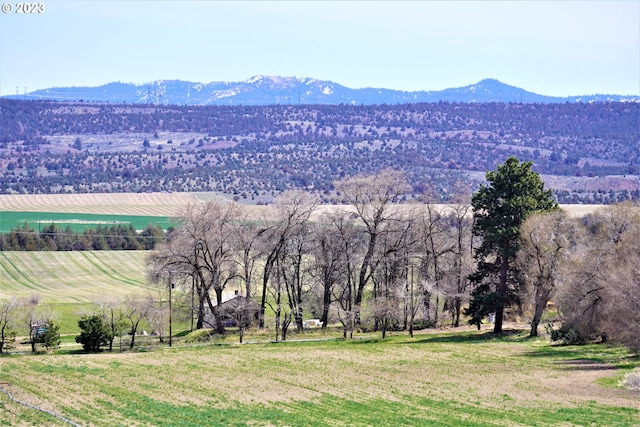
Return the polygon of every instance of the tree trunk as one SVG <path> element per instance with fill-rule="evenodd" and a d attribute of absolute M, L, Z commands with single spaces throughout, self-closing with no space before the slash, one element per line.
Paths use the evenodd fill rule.
<path fill-rule="evenodd" d="M 280 331 L 280 323 L 281 309 L 279 303 L 275 312 L 275 342 L 279 341 Z"/>
<path fill-rule="evenodd" d="M 245 294 L 245 298 L 248 300 L 251 296 L 251 277 L 250 258 L 250 254 L 249 250 L 245 250 L 244 255 L 244 274 Z"/>
<path fill-rule="evenodd" d="M 328 323 L 328 318 L 329 310 L 331 303 L 331 297 L 330 292 L 327 292 L 328 289 L 326 287 L 323 299 L 323 309 L 321 317 L 322 327 L 323 329 L 327 327 Z"/>
<path fill-rule="evenodd" d="M 388 321 L 386 318 L 381 321 L 382 327 L 382 339 L 384 339 L 386 338 L 387 326 Z"/>
<path fill-rule="evenodd" d="M 133 324 L 132 322 L 131 334 L 130 349 L 131 349 L 134 347 L 135 343 L 135 338 L 137 331 L 138 323 Z"/>
<path fill-rule="evenodd" d="M 457 295 L 454 300 L 454 327 L 458 327 L 459 325 L 461 309 L 461 298 Z"/>
<path fill-rule="evenodd" d="M 431 301 L 430 303 L 431 297 L 431 293 L 427 291 L 424 291 L 423 296 L 423 301 L 425 312 L 425 319 L 428 323 L 431 319 L 431 310 L 430 312 L 431 306 Z"/>
<path fill-rule="evenodd" d="M 530 337 L 538 337 L 538 327 L 543 314 L 551 292 L 538 286 L 536 293 L 535 307 L 534 312 L 534 316 L 532 320 L 531 325 Z"/>
<path fill-rule="evenodd" d="M 266 303 L 268 283 L 271 273 L 273 267 L 275 263 L 276 257 L 274 251 L 267 257 L 264 268 L 263 273 L 263 281 L 261 303 L 260 307 L 259 326 L 260 329 L 264 329 L 265 325 L 265 320 L 264 322 Z"/>
<path fill-rule="evenodd" d="M 497 298 L 495 318 L 494 331 L 492 332 L 497 333 L 503 333 L 503 322 L 504 310 L 507 293 L 507 284 L 508 262 L 507 257 L 504 255 L 501 261 L 500 280 L 496 287 L 496 292 Z"/>
<path fill-rule="evenodd" d="M 196 329 L 203 329 L 204 325 L 204 312 L 205 312 L 204 308 L 204 304 L 205 302 L 203 298 L 199 298 L 199 300 L 197 314 Z"/>
<path fill-rule="evenodd" d="M 287 331 L 288 333 L 288 328 L 291 323 L 292 317 L 291 313 L 285 313 L 284 315 L 284 319 L 283 319 L 281 331 L 282 335 L 282 341 L 286 341 Z"/>
<path fill-rule="evenodd" d="M 111 334 L 109 337 L 109 352 L 112 352 L 113 342 L 115 338 L 115 331 L 116 333 L 114 326 L 115 325 L 114 320 L 114 316 L 113 309 L 110 310 L 111 318 Z M 1 354 L 1 350 L 0 352 Z"/>
<path fill-rule="evenodd" d="M 298 306 L 296 308 L 294 317 L 296 325 L 296 329 L 299 333 L 303 331 L 303 319 L 302 308 Z"/>
<path fill-rule="evenodd" d="M 222 322 L 221 310 L 222 290 L 215 289 L 217 304 L 214 306 L 209 295 L 207 295 L 207 300 L 210 310 L 214 316 L 215 322 L 215 329 L 216 333 L 221 335 L 225 333 L 224 325 Z"/>
<path fill-rule="evenodd" d="M 355 324 L 360 325 L 360 309 L 363 297 L 363 291 L 368 280 L 367 273 L 372 274 L 370 270 L 371 265 L 371 261 L 373 257 L 377 236 L 376 234 L 371 234 L 369 244 L 360 269 L 356 295 L 354 303 L 355 309 Z"/>

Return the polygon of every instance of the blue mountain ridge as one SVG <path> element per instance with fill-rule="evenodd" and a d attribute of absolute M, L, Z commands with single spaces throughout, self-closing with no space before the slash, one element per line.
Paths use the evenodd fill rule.
<path fill-rule="evenodd" d="M 114 82 L 95 87 L 68 87 L 37 90 L 23 95 L 12 95 L 5 98 L 68 101 L 83 101 L 118 103 L 145 104 L 212 105 L 322 104 L 327 105 L 347 104 L 362 105 L 448 102 L 471 103 L 487 103 L 491 102 L 512 103 L 631 102 L 640 102 L 640 96 L 628 95 L 592 95 L 561 97 L 554 97 L 536 94 L 517 87 L 508 85 L 495 79 L 485 79 L 473 85 L 436 91 L 406 91 L 378 88 L 352 89 L 331 81 L 303 78 L 258 75 L 242 82 L 221 82 L 199 83 L 177 80 L 162 80 L 141 84 Z"/>

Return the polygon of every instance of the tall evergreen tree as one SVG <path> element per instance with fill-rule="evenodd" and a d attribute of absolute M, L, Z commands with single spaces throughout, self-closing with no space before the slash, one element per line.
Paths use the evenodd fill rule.
<path fill-rule="evenodd" d="M 515 270 L 515 259 L 518 251 L 520 226 L 531 213 L 542 211 L 549 211 L 559 208 L 550 190 L 544 190 L 544 183 L 538 174 L 531 170 L 532 162 L 521 162 L 515 157 L 509 157 L 504 163 L 485 175 L 489 185 L 482 185 L 472 198 L 472 204 L 475 218 L 473 234 L 482 238 L 482 243 L 476 250 L 474 256 L 477 262 L 477 271 L 469 278 L 476 284 L 466 314 L 471 316 L 470 323 L 479 327 L 484 317 L 490 313 L 495 313 L 494 333 L 502 332 L 504 308 L 517 300 L 518 285 Z"/>

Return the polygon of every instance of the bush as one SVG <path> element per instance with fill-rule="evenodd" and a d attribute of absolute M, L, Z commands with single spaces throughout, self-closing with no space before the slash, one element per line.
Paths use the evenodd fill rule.
<path fill-rule="evenodd" d="M 104 321 L 103 317 L 99 315 L 85 315 L 77 322 L 82 332 L 75 339 L 77 343 L 82 344 L 85 351 L 99 351 L 101 346 L 108 345 L 111 339 L 111 334 L 107 325 Z"/>
<path fill-rule="evenodd" d="M 47 327 L 42 337 L 42 341 L 47 351 L 52 351 L 52 350 L 60 347 L 61 339 L 59 331 L 60 327 L 49 320 L 47 323 Z"/>
<path fill-rule="evenodd" d="M 557 330 L 553 328 L 553 323 L 549 323 L 546 327 L 546 331 L 550 334 L 551 341 L 561 341 L 565 345 L 583 344 L 587 341 L 576 331 L 572 328 L 564 328 L 564 326 Z"/>
<path fill-rule="evenodd" d="M 640 390 L 640 369 L 636 369 L 631 372 L 627 373 L 622 381 L 622 385 L 627 388 L 634 390 Z"/>
<path fill-rule="evenodd" d="M 213 341 L 213 331 L 210 329 L 200 329 L 189 333 L 185 336 L 184 341 L 186 343 L 196 343 L 209 342 Z"/>

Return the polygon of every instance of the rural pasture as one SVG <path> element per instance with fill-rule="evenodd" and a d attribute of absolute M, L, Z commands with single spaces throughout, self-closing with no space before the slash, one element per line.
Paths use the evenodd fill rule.
<path fill-rule="evenodd" d="M 0 299 L 7 299 L 11 297 L 28 297 L 33 294 L 39 294 L 43 302 L 56 303 L 87 303 L 106 293 L 123 295 L 143 291 L 147 288 L 144 258 L 148 253 L 144 251 L 90 251 L 56 252 L 49 251 L 35 252 L 6 252 L 0 252 L 0 275 L 2 282 L 0 289 Z"/>
<path fill-rule="evenodd" d="M 310 342 L 181 345 L 170 349 L 166 347 L 147 352 L 35 355 L 2 357 L 0 365 L 0 382 L 12 384 L 0 386 L 16 399 L 50 411 L 79 425 L 106 426 L 120 425 L 157 426 L 379 426 L 637 426 L 640 419 L 640 394 L 618 387 L 618 381 L 638 362 L 621 349 L 598 345 L 555 347 L 542 338 L 526 339 L 526 332 L 512 332 L 499 337 L 485 331 L 473 331 L 465 327 L 456 332 L 419 333 L 413 339 L 400 333 L 380 341 L 377 334 L 361 335 L 350 341 L 332 338 Z M 0 392 L 0 425 L 66 425 L 63 421 L 16 403 Z"/>
<path fill-rule="evenodd" d="M 127 227 L 131 224 L 135 230 L 143 230 L 148 224 L 165 229 L 177 223 L 170 218 L 166 217 L 134 215 L 83 214 L 79 213 L 43 212 L 0 212 L 0 233 L 8 233 L 13 229 L 19 226 L 23 227 L 27 222 L 31 229 L 38 231 L 54 223 L 61 230 L 65 230 L 68 226 L 75 232 L 82 233 L 88 228 L 96 228 L 97 226 L 110 227 L 120 225 Z"/>
<path fill-rule="evenodd" d="M 157 343 L 125 352 L 79 353 L 71 335 L 63 336 L 63 347 L 53 354 L 14 354 L 0 357 L 0 388 L 17 400 L 42 408 L 83 426 L 337 426 L 419 426 L 640 426 L 640 392 L 621 388 L 618 382 L 640 362 L 622 348 L 603 345 L 555 346 L 545 337 L 530 339 L 524 329 L 515 328 L 500 336 L 466 326 L 454 329 L 418 331 L 413 339 L 405 332 L 395 332 L 382 341 L 378 332 L 359 332 L 348 342 L 339 338 L 340 330 L 290 335 L 295 341 L 272 343 L 273 334 L 250 331 L 241 346 L 234 335 L 201 344 L 179 335 L 173 348 Z M 68 319 L 102 295 L 124 295 L 147 290 L 144 260 L 146 251 L 106 251 L 98 252 L 0 252 L 0 299 L 41 295 L 41 301 Z M 16 196 L 0 196 L 0 211 L 29 211 L 54 212 L 159 216 L 172 217 L 189 203 L 220 196 L 213 194 L 139 194 Z M 7 394 L 0 392 L 0 425 L 69 425 L 64 421 L 11 400 Z M 63 334 L 75 334 L 71 321 L 60 319 Z M 256 214 L 267 208 L 255 206 Z"/>

